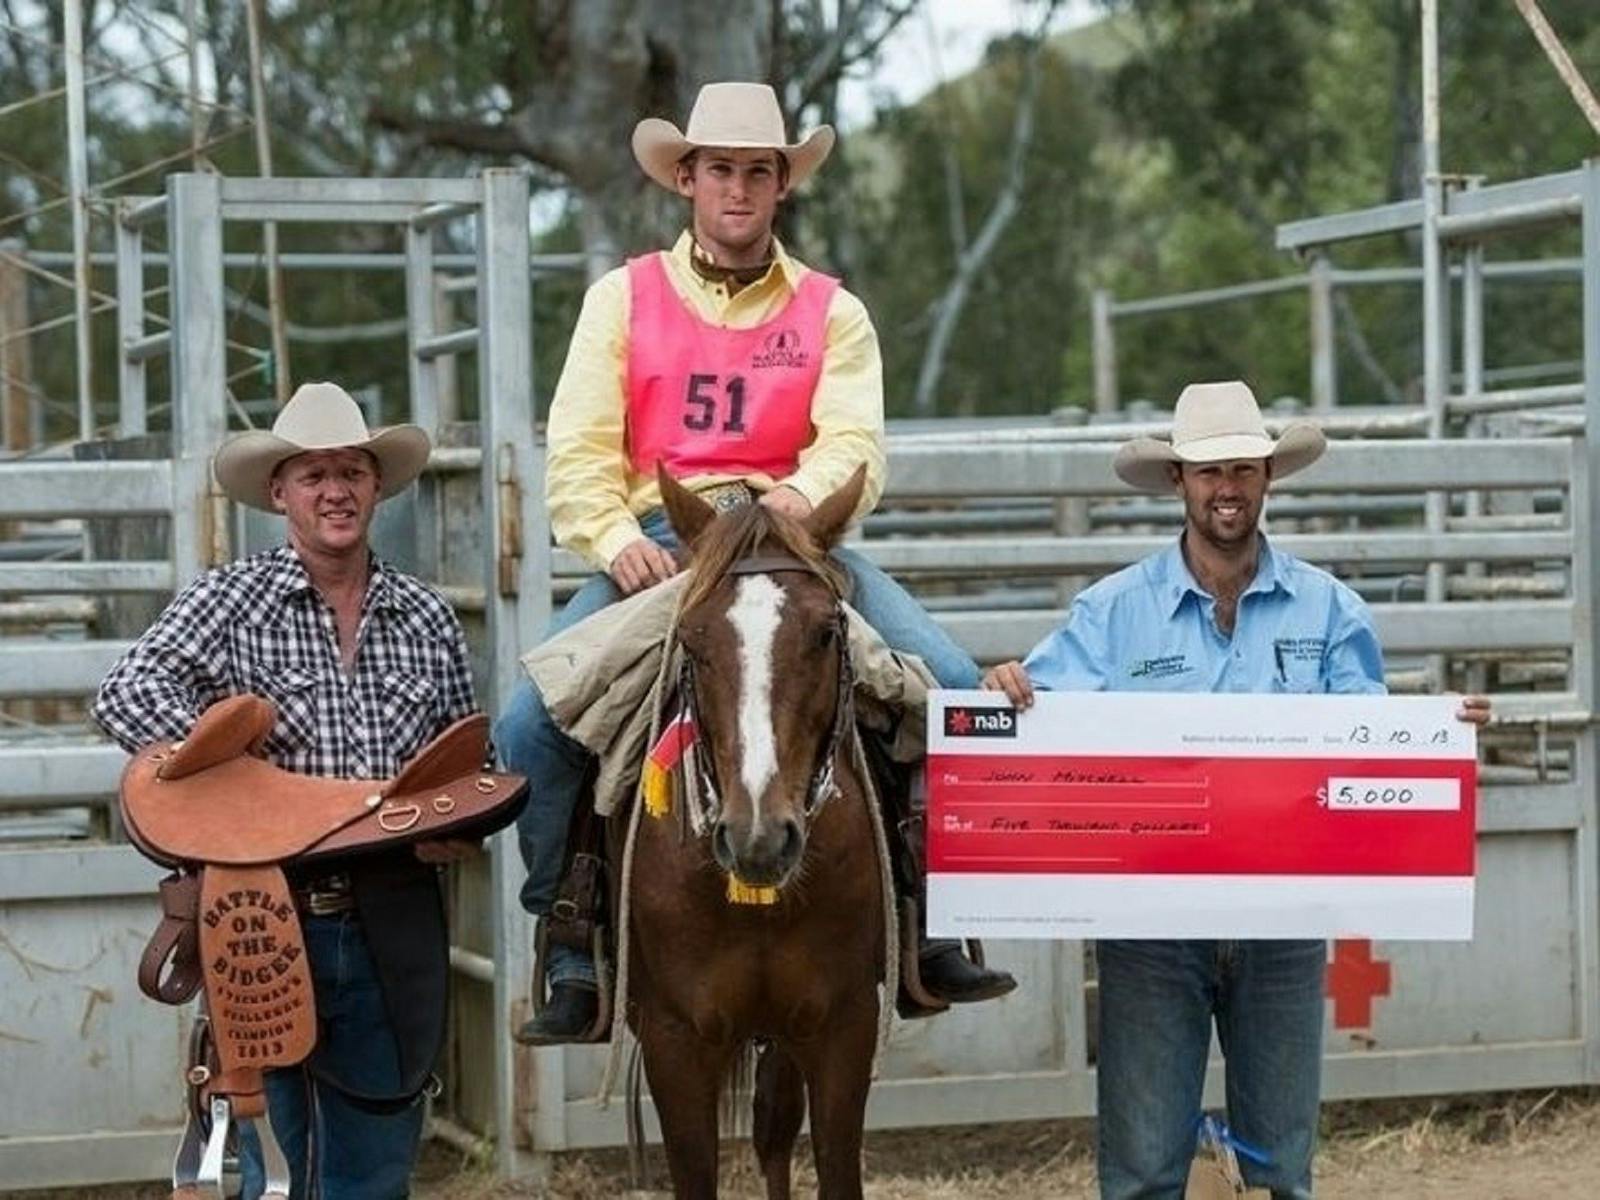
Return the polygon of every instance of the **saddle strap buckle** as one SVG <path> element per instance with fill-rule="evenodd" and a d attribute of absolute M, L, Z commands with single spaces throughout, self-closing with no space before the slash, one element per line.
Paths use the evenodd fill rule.
<path fill-rule="evenodd" d="M 549 939 L 579 950 L 586 950 L 600 921 L 600 909 L 604 888 L 605 862 L 597 855 L 583 851 L 575 852 L 548 916 Z"/>
<path fill-rule="evenodd" d="M 377 814 L 377 823 L 385 832 L 393 834 L 403 833 L 415 826 L 422 816 L 422 807 L 412 801 L 402 804 L 386 804 Z"/>

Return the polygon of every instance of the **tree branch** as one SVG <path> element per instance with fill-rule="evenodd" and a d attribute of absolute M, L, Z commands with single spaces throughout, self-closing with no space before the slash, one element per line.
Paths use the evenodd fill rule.
<path fill-rule="evenodd" d="M 827 87 L 836 86 L 839 78 L 860 62 L 872 60 L 885 41 L 917 7 L 919 0 L 907 0 L 899 4 L 883 4 L 884 23 L 874 31 L 866 32 L 868 18 L 877 14 L 881 0 L 869 0 L 856 8 L 842 1 L 834 34 L 803 68 L 794 90 L 797 97 L 794 110 L 797 114 L 818 101 L 819 93 Z M 861 31 L 861 40 L 852 47 L 849 39 Z"/>
<path fill-rule="evenodd" d="M 999 239 L 1019 209 L 1026 172 L 1026 154 L 1032 139 L 1038 88 L 1039 64 L 1048 32 L 1062 0 L 1049 0 L 1043 17 L 1027 48 L 1002 186 L 976 236 L 957 261 L 955 271 L 939 303 L 920 369 L 913 404 L 917 416 L 933 416 L 937 388 L 941 377 L 950 340 L 974 284 Z"/>
<path fill-rule="evenodd" d="M 517 130 L 508 124 L 458 119 L 426 118 L 407 111 L 380 104 L 369 110 L 368 121 L 376 128 L 413 138 L 430 147 L 451 149 L 471 154 L 508 155 L 514 154 L 537 159 L 534 149 L 526 143 Z"/>
<path fill-rule="evenodd" d="M 1334 288 L 1334 301 L 1337 333 L 1341 341 L 1352 353 L 1361 369 L 1383 394 L 1386 402 L 1393 404 L 1403 404 L 1404 400 L 1401 390 L 1379 361 L 1369 345 L 1347 294 Z"/>

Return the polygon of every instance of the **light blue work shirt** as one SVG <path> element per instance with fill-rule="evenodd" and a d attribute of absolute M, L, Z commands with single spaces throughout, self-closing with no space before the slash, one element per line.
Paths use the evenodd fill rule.
<path fill-rule="evenodd" d="M 1066 624 L 1043 639 L 1028 655 L 1023 667 L 1036 687 L 1054 691 L 1122 691 L 1274 693 L 1384 693 L 1382 656 L 1368 607 L 1354 591 L 1324 571 L 1276 549 L 1262 535 L 1256 576 L 1239 598 L 1231 638 L 1216 628 L 1216 601 L 1196 580 L 1183 557 L 1181 538 L 1168 548 L 1097 582 L 1075 597 Z"/>

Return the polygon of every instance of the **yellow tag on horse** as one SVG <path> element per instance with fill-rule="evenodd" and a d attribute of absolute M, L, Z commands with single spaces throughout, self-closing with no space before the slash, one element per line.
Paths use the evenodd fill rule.
<path fill-rule="evenodd" d="M 747 885 L 730 873 L 727 877 L 727 901 L 733 904 L 762 905 L 772 905 L 778 901 L 778 889 L 774 887 L 762 887 Z"/>
<path fill-rule="evenodd" d="M 649 816 L 658 819 L 670 814 L 673 795 L 673 781 L 670 771 L 664 769 L 648 758 L 642 770 L 641 791 L 646 811 Z"/>

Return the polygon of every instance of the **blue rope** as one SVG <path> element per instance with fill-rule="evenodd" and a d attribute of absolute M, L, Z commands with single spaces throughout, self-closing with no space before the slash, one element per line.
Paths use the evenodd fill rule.
<path fill-rule="evenodd" d="M 1272 1166 L 1270 1156 L 1260 1149 L 1238 1138 L 1220 1118 L 1203 1113 L 1197 1120 L 1197 1128 L 1202 1136 L 1206 1136 L 1221 1145 L 1227 1146 L 1237 1154 L 1261 1166 Z"/>

